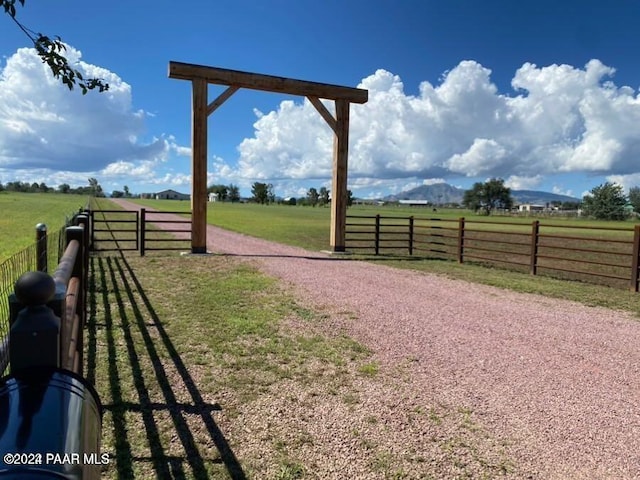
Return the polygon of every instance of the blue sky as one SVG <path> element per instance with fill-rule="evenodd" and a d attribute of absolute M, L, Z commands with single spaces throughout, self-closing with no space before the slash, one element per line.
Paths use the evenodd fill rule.
<path fill-rule="evenodd" d="M 509 186 L 558 192 L 578 196 L 608 179 L 629 187 L 640 184 L 640 66 L 638 62 L 640 3 L 634 0 L 597 1 L 589 0 L 538 1 L 300 0 L 226 1 L 44 2 L 27 1 L 24 8 L 18 7 L 18 18 L 32 30 L 61 37 L 69 46 L 69 55 L 86 74 L 102 76 L 112 85 L 108 94 L 69 92 L 52 80 L 31 50 L 27 38 L 5 17 L 2 32 L 0 110 L 0 181 L 43 181 L 50 185 L 86 185 L 88 177 L 96 177 L 107 192 L 127 186 L 133 192 L 151 192 L 169 188 L 190 192 L 190 82 L 167 78 L 168 63 L 172 60 L 370 89 L 368 104 L 351 106 L 349 185 L 357 197 L 379 197 L 420 185 L 442 181 L 465 188 L 495 175 L 505 179 Z M 302 195 L 310 187 L 330 186 L 332 134 L 314 108 L 301 98 L 241 89 L 209 118 L 209 183 L 237 184 L 246 195 L 254 181 L 272 182 L 279 196 Z M 210 102 L 223 89 L 210 86 Z"/>

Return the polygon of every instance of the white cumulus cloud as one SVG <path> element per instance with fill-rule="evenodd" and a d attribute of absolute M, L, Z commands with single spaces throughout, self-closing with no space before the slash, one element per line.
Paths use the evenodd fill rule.
<path fill-rule="evenodd" d="M 400 76 L 381 69 L 363 79 L 358 87 L 370 90 L 367 104 L 351 106 L 349 161 L 350 180 L 359 179 L 406 180 L 406 184 L 424 178 L 501 177 L 517 188 L 533 188 L 548 176 L 560 173 L 597 173 L 613 175 L 628 175 L 640 172 L 640 129 L 640 98 L 635 90 L 627 86 L 617 87 L 612 80 L 615 70 L 594 59 L 581 68 L 568 65 L 538 66 L 527 62 L 513 74 L 513 92 L 500 93 L 491 80 L 491 71 L 475 61 L 465 60 L 443 75 L 437 85 L 423 81 L 416 96 L 406 94 Z M 308 101 L 295 103 L 287 99 L 275 111 L 257 114 L 254 136 L 240 143 L 238 167 L 219 162 L 216 167 L 235 177 L 260 180 L 283 179 L 329 178 L 331 174 L 332 132 Z M 333 111 L 332 102 L 326 102 L 327 109 Z"/>
<path fill-rule="evenodd" d="M 538 175 L 531 177 L 527 177 L 514 175 L 510 175 L 505 181 L 505 185 L 510 188 L 514 190 L 527 190 L 534 189 L 539 186 L 542 180 L 542 176 Z"/>
<path fill-rule="evenodd" d="M 19 172 L 49 172 L 50 177 L 72 179 L 74 184 L 86 183 L 87 172 L 103 174 L 107 182 L 120 177 L 148 177 L 153 171 L 153 164 L 165 161 L 170 153 L 189 155 L 190 149 L 176 145 L 174 137 L 154 138 L 146 143 L 140 140 L 145 128 L 145 111 L 133 109 L 131 86 L 114 73 L 101 67 L 89 64 L 81 60 L 81 52 L 68 45 L 65 54 L 70 63 L 86 77 L 100 77 L 109 84 L 108 92 L 83 95 L 76 91 L 72 92 L 51 74 L 32 48 L 21 48 L 8 58 L 0 73 L 0 177 L 23 177 Z"/>

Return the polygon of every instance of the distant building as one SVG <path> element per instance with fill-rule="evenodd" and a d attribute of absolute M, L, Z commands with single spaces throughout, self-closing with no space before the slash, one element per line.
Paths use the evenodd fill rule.
<path fill-rule="evenodd" d="M 518 205 L 518 211 L 521 212 L 540 212 L 544 211 L 546 207 L 544 205 L 528 204 L 520 204 L 522 205 Z"/>
<path fill-rule="evenodd" d="M 399 205 L 418 206 L 429 206 L 430 202 L 427 200 L 398 200 Z"/>
<path fill-rule="evenodd" d="M 191 195 L 181 193 L 174 190 L 168 189 L 170 190 L 166 190 L 159 192 L 155 193 L 155 199 L 160 199 L 181 200 L 189 200 Z"/>
<path fill-rule="evenodd" d="M 208 196 L 208 201 L 211 202 L 217 202 L 219 199 L 219 193 L 209 193 Z"/>
<path fill-rule="evenodd" d="M 366 199 L 357 198 L 353 199 L 353 205 L 373 205 L 382 206 L 386 204 L 386 202 L 381 200 L 373 199 Z"/>

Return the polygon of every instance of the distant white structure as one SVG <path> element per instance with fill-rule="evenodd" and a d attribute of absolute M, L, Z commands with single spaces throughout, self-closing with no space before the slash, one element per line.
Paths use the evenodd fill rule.
<path fill-rule="evenodd" d="M 535 212 L 544 211 L 546 207 L 544 205 L 528 204 L 522 204 L 518 206 L 518 211 L 521 212 Z"/>
<path fill-rule="evenodd" d="M 431 203 L 427 200 L 398 200 L 398 203 L 402 205 L 417 206 L 427 206 Z"/>
<path fill-rule="evenodd" d="M 219 193 L 209 193 L 208 196 L 208 201 L 211 202 L 217 202 L 219 199 Z"/>

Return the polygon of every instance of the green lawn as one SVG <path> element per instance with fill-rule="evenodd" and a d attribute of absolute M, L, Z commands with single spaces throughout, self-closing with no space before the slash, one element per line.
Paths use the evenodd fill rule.
<path fill-rule="evenodd" d="M 523 262 L 522 266 L 468 260 L 462 265 L 450 260 L 438 259 L 436 254 L 428 253 L 420 257 L 399 256 L 390 251 L 384 251 L 385 256 L 356 255 L 352 258 L 384 263 L 400 268 L 409 268 L 525 292 L 531 292 L 578 301 L 591 305 L 598 305 L 640 312 L 637 302 L 638 295 L 627 291 L 628 280 L 601 279 L 601 285 L 591 285 L 590 281 L 598 281 L 598 277 L 556 272 L 542 266 L 559 266 L 574 269 L 576 264 L 549 259 L 540 259 L 539 276 L 528 275 L 527 256 L 514 254 L 516 250 L 529 251 L 528 237 L 508 236 L 498 232 L 506 231 L 530 234 L 533 217 L 481 216 L 462 209 L 439 209 L 435 213 L 429 209 L 386 206 L 353 206 L 348 211 L 348 215 L 408 216 L 438 218 L 444 220 L 443 225 L 455 228 L 459 217 L 465 217 L 467 228 L 478 232 L 468 232 L 467 245 L 483 246 L 480 240 L 498 240 L 521 241 L 523 245 L 499 245 L 506 253 L 478 252 L 497 259 Z M 235 231 L 283 243 L 315 250 L 325 249 L 329 247 L 330 209 L 295 206 L 216 203 L 208 205 L 208 223 Z M 625 276 L 630 270 L 630 257 L 619 257 L 611 253 L 593 254 L 548 249 L 554 246 L 575 246 L 579 248 L 602 249 L 611 252 L 630 249 L 629 244 L 601 244 L 598 239 L 631 241 L 635 221 L 611 222 L 571 218 L 540 218 L 540 232 L 545 235 L 574 235 L 580 239 L 566 241 L 549 237 L 540 241 L 545 244 L 549 255 L 562 255 L 612 263 L 629 264 L 629 268 L 595 266 L 605 273 Z M 140 204 L 163 210 L 190 210 L 190 203 L 162 200 L 143 200 Z M 601 228 L 621 228 L 625 231 L 605 230 Z M 563 281 L 562 278 L 576 278 L 581 281 Z M 449 243 L 455 245 L 455 239 L 447 239 Z M 608 288 L 602 284 L 612 285 L 617 288 Z"/>
<path fill-rule="evenodd" d="M 305 207 L 301 206 L 218 203 L 208 203 L 208 222 L 235 231 L 261 236 L 264 232 L 265 238 L 270 237 L 274 240 L 281 228 L 287 229 L 286 235 L 293 233 L 289 230 L 299 224 L 312 227 L 315 234 L 309 235 L 329 238 L 330 209 L 326 207 Z M 453 221 L 463 217 L 469 222 L 477 222 L 485 230 L 505 229 L 498 224 L 507 224 L 511 223 L 530 226 L 534 220 L 539 220 L 541 224 L 560 229 L 564 226 L 588 228 L 622 228 L 632 230 L 637 221 L 601 221 L 585 218 L 547 217 L 491 216 L 479 215 L 464 209 L 439 209 L 435 212 L 428 208 L 393 206 L 366 206 L 358 205 L 349 207 L 347 214 L 373 216 L 377 214 L 384 216 L 421 217 L 436 218 Z M 132 199 L 136 203 L 161 210 L 190 211 L 192 205 L 187 201 Z"/>
<path fill-rule="evenodd" d="M 329 245 L 330 219 L 330 209 L 281 205 L 234 204 L 228 203 L 208 203 L 207 222 L 226 229 L 278 242 L 314 250 L 327 249 Z M 160 210 L 181 211 L 190 211 L 190 202 L 166 200 L 136 200 L 136 203 Z"/>
<path fill-rule="evenodd" d="M 30 193 L 0 192 L 0 210 L 2 214 L 0 218 L 0 262 L 19 251 L 33 244 L 35 240 L 35 225 L 39 223 L 45 223 L 50 233 L 58 230 L 64 225 L 66 217 L 76 212 L 87 205 L 88 197 L 79 195 Z"/>

